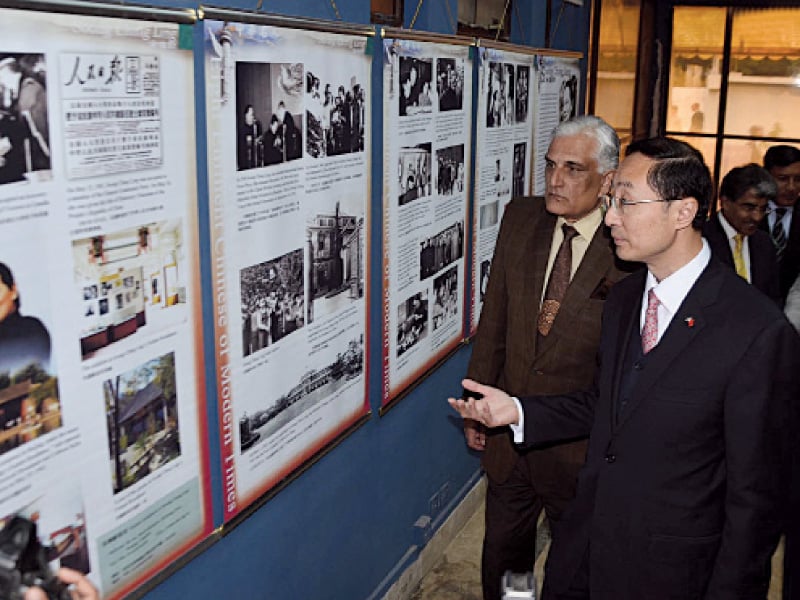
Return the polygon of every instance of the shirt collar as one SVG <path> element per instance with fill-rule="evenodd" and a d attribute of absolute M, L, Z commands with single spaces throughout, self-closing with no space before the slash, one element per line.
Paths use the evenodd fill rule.
<path fill-rule="evenodd" d="M 728 239 L 733 239 L 737 235 L 739 235 L 739 233 L 727 220 L 724 216 L 720 210 L 717 214 L 719 221 L 723 228 Z M 746 235 L 742 234 L 743 241 L 747 239 Z"/>
<path fill-rule="evenodd" d="M 780 208 L 785 209 L 787 214 L 792 214 L 794 209 L 795 205 L 787 206 L 780 206 L 776 204 L 773 200 L 769 200 L 768 203 L 769 207 L 774 211 Z"/>
<path fill-rule="evenodd" d="M 602 211 L 599 204 L 595 209 L 570 225 L 575 228 L 580 236 L 587 240 L 591 240 L 601 223 L 603 218 Z M 561 215 L 557 220 L 557 227 L 560 228 L 567 222 Z"/>
<path fill-rule="evenodd" d="M 702 248 L 692 260 L 663 280 L 658 282 L 653 274 L 648 271 L 644 293 L 645 299 L 650 289 L 653 289 L 660 302 L 671 315 L 675 314 L 692 287 L 710 261 L 711 252 L 707 242 L 703 237 L 702 242 Z"/>

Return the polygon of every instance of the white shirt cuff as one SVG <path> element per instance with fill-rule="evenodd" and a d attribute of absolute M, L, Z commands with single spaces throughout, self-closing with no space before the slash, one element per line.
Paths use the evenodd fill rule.
<path fill-rule="evenodd" d="M 521 403 L 517 397 L 511 397 L 517 407 L 518 417 L 518 423 L 509 425 L 513 435 L 513 440 L 515 444 L 520 444 L 524 442 L 524 412 Z"/>

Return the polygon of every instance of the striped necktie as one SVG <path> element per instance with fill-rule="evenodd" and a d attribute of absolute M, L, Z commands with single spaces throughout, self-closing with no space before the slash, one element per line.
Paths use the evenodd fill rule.
<path fill-rule="evenodd" d="M 785 207 L 775 208 L 776 217 L 771 232 L 771 236 L 775 247 L 778 260 L 780 261 L 787 245 L 786 232 L 783 223 L 783 218 L 787 210 Z"/>

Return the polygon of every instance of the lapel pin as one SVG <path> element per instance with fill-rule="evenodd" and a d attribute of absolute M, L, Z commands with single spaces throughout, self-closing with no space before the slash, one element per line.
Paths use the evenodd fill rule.
<path fill-rule="evenodd" d="M 691 328 L 695 326 L 695 318 L 690 316 L 684 319 L 684 320 L 686 324 L 689 328 Z"/>

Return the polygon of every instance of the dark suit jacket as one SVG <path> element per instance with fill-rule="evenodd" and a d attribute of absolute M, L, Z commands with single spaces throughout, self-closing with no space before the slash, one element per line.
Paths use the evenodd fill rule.
<path fill-rule="evenodd" d="M 779 286 L 778 263 L 774 245 L 769 234 L 758 229 L 751 235 L 747 237 L 750 257 L 750 272 L 752 285 L 761 291 L 780 305 L 783 301 Z M 708 241 L 713 255 L 722 262 L 735 270 L 733 255 L 726 233 L 717 215 L 715 215 L 704 224 L 703 235 Z"/>
<path fill-rule="evenodd" d="M 785 300 L 789 290 L 800 273 L 800 200 L 793 210 L 792 219 L 789 232 L 788 231 L 787 245 L 779 263 L 779 278 L 781 298 Z M 762 230 L 769 232 L 768 218 L 761 220 L 760 226 Z"/>
<path fill-rule="evenodd" d="M 468 377 L 508 390 L 515 395 L 562 393 L 585 388 L 593 381 L 597 367 L 596 356 L 599 340 L 602 309 L 608 290 L 626 274 L 616 266 L 609 234 L 604 225 L 600 226 L 570 284 L 552 328 L 541 347 L 537 348 L 537 315 L 545 281 L 545 272 L 557 218 L 546 212 L 544 199 L 539 197 L 520 197 L 512 200 L 506 207 L 497 241 L 478 329 L 468 370 Z M 507 479 L 518 453 L 505 428 L 489 431 L 483 464 L 488 475 L 500 483 Z M 579 466 L 584 460 L 585 446 L 581 445 L 572 458 Z"/>
<path fill-rule="evenodd" d="M 770 558 L 781 530 L 781 502 L 786 496 L 789 432 L 796 436 L 797 402 L 800 395 L 800 339 L 776 306 L 724 265 L 713 259 L 684 300 L 658 345 L 649 354 L 625 409 L 615 418 L 614 406 L 622 372 L 621 365 L 633 327 L 638 327 L 645 272 L 635 274 L 615 286 L 605 308 L 599 355 L 601 363 L 597 385 L 593 391 L 549 398 L 524 399 L 526 444 L 579 435 L 591 431 L 587 461 L 580 474 L 577 495 L 554 528 L 545 584 L 551 593 L 563 591 L 569 584 L 588 548 L 591 600 L 640 599 L 723 600 L 767 598 Z"/>

